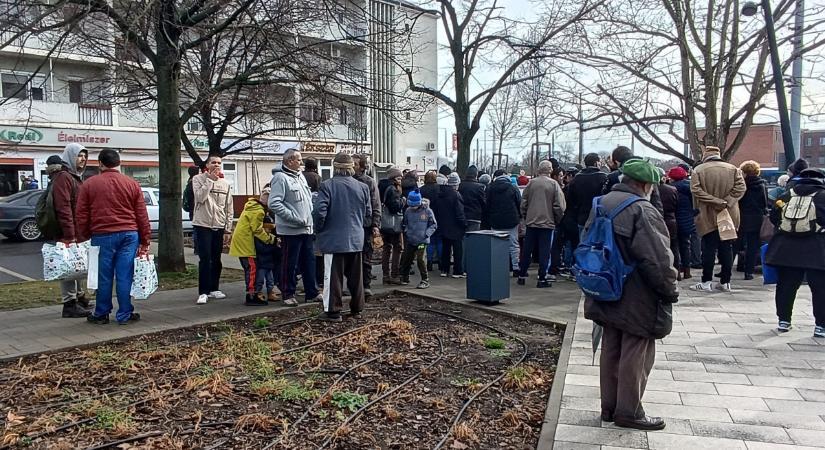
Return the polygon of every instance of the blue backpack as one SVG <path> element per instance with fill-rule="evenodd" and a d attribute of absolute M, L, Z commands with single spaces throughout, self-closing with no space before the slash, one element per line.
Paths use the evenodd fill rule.
<path fill-rule="evenodd" d="M 614 242 L 613 225 L 613 219 L 628 206 L 644 198 L 634 195 L 621 203 L 612 211 L 608 214 L 601 205 L 602 197 L 594 197 L 592 206 L 595 217 L 586 235 L 575 250 L 573 271 L 578 285 L 585 295 L 597 301 L 609 302 L 621 300 L 625 279 L 635 270 L 635 265 L 626 264 Z"/>

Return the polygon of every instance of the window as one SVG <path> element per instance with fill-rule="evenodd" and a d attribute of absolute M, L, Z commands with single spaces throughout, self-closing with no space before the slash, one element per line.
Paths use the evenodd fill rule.
<path fill-rule="evenodd" d="M 306 122 L 319 122 L 325 120 L 323 108 L 313 105 L 301 105 L 299 111 L 300 119 Z"/>
<path fill-rule="evenodd" d="M 41 101 L 45 99 L 45 77 L 41 76 L 33 76 L 29 74 L 23 74 L 3 73 L 1 78 L 0 89 L 3 97 L 8 98 L 29 99 Z"/>
<path fill-rule="evenodd" d="M 821 146 L 825 146 L 825 137 L 820 137 L 819 141 L 819 145 Z"/>
<path fill-rule="evenodd" d="M 148 206 L 152 206 L 153 204 L 151 196 L 149 192 L 147 191 L 143 191 L 143 195 L 145 204 Z"/>
<path fill-rule="evenodd" d="M 819 165 L 821 165 L 825 164 L 825 156 L 819 156 L 817 159 Z"/>
<path fill-rule="evenodd" d="M 813 145 L 813 139 L 811 137 L 807 137 L 809 138 L 806 138 L 806 146 L 809 147 Z"/>
<path fill-rule="evenodd" d="M 342 105 L 339 109 L 339 123 L 345 125 L 348 123 L 348 114 L 347 107 Z"/>
<path fill-rule="evenodd" d="M 83 85 L 82 81 L 68 81 L 69 95 L 69 103 L 82 103 L 82 91 L 83 93 L 82 85 Z"/>

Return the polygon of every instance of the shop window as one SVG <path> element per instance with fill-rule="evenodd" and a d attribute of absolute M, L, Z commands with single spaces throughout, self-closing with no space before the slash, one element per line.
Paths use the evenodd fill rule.
<path fill-rule="evenodd" d="M 318 161 L 318 165 L 319 173 L 324 181 L 332 177 L 332 160 L 328 159 L 322 159 Z"/>

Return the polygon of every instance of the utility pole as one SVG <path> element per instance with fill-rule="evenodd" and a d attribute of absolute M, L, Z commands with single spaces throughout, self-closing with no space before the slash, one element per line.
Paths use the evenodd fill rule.
<path fill-rule="evenodd" d="M 583 162 L 584 140 L 583 112 L 582 96 L 583 95 L 579 94 L 578 124 L 579 129 L 578 136 L 579 143 L 578 156 L 578 160 L 581 165 Z"/>
<path fill-rule="evenodd" d="M 794 40 L 794 53 L 798 55 L 793 62 L 792 71 L 793 79 L 791 87 L 791 95 L 790 124 L 795 154 L 801 154 L 801 108 L 803 59 L 798 56 L 803 47 L 804 11 L 804 0 L 796 0 L 796 6 L 794 32 L 797 34 Z"/>
<path fill-rule="evenodd" d="M 479 146 L 479 138 L 476 138 L 476 145 L 474 161 L 474 165 L 478 164 L 479 158 L 479 151 L 480 153 Z"/>

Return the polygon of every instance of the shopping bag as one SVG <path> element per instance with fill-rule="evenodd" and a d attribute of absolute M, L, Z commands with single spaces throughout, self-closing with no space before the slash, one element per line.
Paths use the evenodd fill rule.
<path fill-rule="evenodd" d="M 778 274 L 775 267 L 770 266 L 766 264 L 766 256 L 769 244 L 765 244 L 761 246 L 761 256 L 762 266 L 763 284 L 765 285 L 778 284 Z"/>
<path fill-rule="evenodd" d="M 94 290 L 98 289 L 98 278 L 99 256 L 100 246 L 90 246 L 87 253 L 88 257 L 87 286 L 87 290 Z"/>
<path fill-rule="evenodd" d="M 775 232 L 775 228 L 773 224 L 770 220 L 770 216 L 765 216 L 761 225 L 760 232 L 760 238 L 761 242 L 769 242 L 773 236 Z"/>
<path fill-rule="evenodd" d="M 720 240 L 725 241 L 737 239 L 737 234 L 736 227 L 728 210 L 724 209 L 717 214 L 717 223 Z"/>
<path fill-rule="evenodd" d="M 146 299 L 158 289 L 158 279 L 156 269 L 152 255 L 137 256 L 134 261 L 134 270 L 133 281 L 131 291 L 131 295 L 137 300 L 142 300 Z"/>
<path fill-rule="evenodd" d="M 89 241 L 77 244 L 73 243 L 67 245 L 61 242 L 53 244 L 45 243 L 41 250 L 43 258 L 43 276 L 46 281 L 79 279 L 86 275 L 88 267 L 88 263 L 87 259 L 88 255 Z"/>

